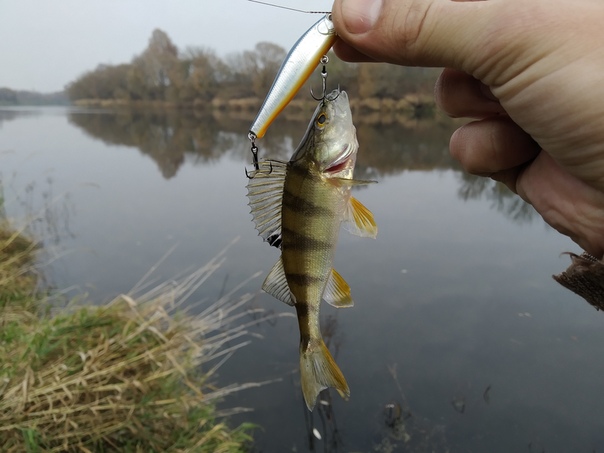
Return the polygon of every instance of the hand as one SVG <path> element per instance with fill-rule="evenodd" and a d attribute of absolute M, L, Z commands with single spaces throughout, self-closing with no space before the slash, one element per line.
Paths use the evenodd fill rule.
<path fill-rule="evenodd" d="M 604 3 L 597 0 L 512 0 L 470 1 L 432 0 L 336 0 L 332 9 L 334 23 L 339 36 L 335 51 L 340 58 L 350 61 L 374 61 L 415 66 L 446 66 L 438 81 L 435 92 L 437 104 L 450 116 L 476 119 L 457 130 L 451 138 L 450 150 L 467 171 L 502 181 L 536 209 L 549 224 L 572 239 L 586 251 L 600 259 L 604 253 L 604 84 L 601 79 L 604 72 Z"/>

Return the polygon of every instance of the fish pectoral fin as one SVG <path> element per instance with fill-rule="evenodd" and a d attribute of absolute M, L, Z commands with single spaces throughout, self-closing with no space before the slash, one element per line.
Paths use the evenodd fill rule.
<path fill-rule="evenodd" d="M 328 281 L 322 298 L 331 305 L 337 308 L 346 308 L 354 306 L 354 302 L 351 296 L 351 291 L 349 286 L 342 276 L 334 269 L 332 269 L 330 277 Z"/>
<path fill-rule="evenodd" d="M 355 198 L 351 196 L 349 200 L 345 221 L 345 227 L 349 232 L 358 236 L 376 238 L 378 229 L 371 211 Z"/>
<path fill-rule="evenodd" d="M 350 395 L 350 391 L 345 378 L 330 353 L 322 339 L 318 339 L 319 343 L 300 351 L 300 361 L 301 385 L 304 398 L 308 409 L 312 411 L 316 403 L 316 399 L 322 390 L 328 388 L 335 388 L 343 398 L 347 399 Z"/>
<path fill-rule="evenodd" d="M 269 294 L 279 300 L 289 305 L 293 306 L 295 303 L 295 299 L 289 288 L 285 275 L 281 258 L 279 258 L 263 282 L 262 289 Z"/>

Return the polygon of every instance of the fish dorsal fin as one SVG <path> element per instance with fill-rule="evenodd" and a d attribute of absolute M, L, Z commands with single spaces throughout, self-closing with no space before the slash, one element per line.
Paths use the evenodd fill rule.
<path fill-rule="evenodd" d="M 259 169 L 251 172 L 249 181 L 247 185 L 249 204 L 255 225 L 260 236 L 270 244 L 279 247 L 280 243 L 281 229 L 281 214 L 283 190 L 287 163 L 273 160 L 268 160 L 259 162 Z"/>
<path fill-rule="evenodd" d="M 345 228 L 350 232 L 358 236 L 376 238 L 378 229 L 371 211 L 355 198 L 351 196 L 349 200 L 345 222 Z"/>
<path fill-rule="evenodd" d="M 295 303 L 295 299 L 289 288 L 285 275 L 282 260 L 280 257 L 267 276 L 262 286 L 262 289 L 269 294 L 277 299 L 282 301 L 287 304 L 293 306 Z"/>
<path fill-rule="evenodd" d="M 337 308 L 343 308 L 352 307 L 354 304 L 350 291 L 351 291 L 349 286 L 342 276 L 334 269 L 332 269 L 331 274 L 323 294 L 323 299 L 331 305 Z"/>

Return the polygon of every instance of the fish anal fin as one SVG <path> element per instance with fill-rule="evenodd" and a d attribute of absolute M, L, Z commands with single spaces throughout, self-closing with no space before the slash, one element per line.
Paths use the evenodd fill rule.
<path fill-rule="evenodd" d="M 339 273 L 334 269 L 332 269 L 330 277 L 327 284 L 322 298 L 331 305 L 337 308 L 345 308 L 354 306 L 354 302 L 351 296 L 351 291 L 349 285 Z"/>
<path fill-rule="evenodd" d="M 378 230 L 375 220 L 371 211 L 355 198 L 351 196 L 349 200 L 346 219 L 346 229 L 353 234 L 358 236 L 376 238 Z"/>
<path fill-rule="evenodd" d="M 279 300 L 289 305 L 293 306 L 295 303 L 295 299 L 290 290 L 286 279 L 281 258 L 279 258 L 263 282 L 262 289 L 269 294 Z"/>
<path fill-rule="evenodd" d="M 346 398 L 350 396 L 350 391 L 345 378 L 322 339 L 319 339 L 316 345 L 309 345 L 306 350 L 300 350 L 300 357 L 301 383 L 304 399 L 308 408 L 311 412 L 316 404 L 316 399 L 321 391 L 327 388 L 335 388 L 342 397 Z"/>

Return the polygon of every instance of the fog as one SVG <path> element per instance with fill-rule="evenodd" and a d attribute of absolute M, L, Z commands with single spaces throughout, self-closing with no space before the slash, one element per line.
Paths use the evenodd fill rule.
<path fill-rule="evenodd" d="M 183 0 L 176 2 L 165 0 L 61 0 L 50 1 L 21 0 L 0 3 L 0 17 L 4 20 L 0 31 L 0 60 L 2 64 L 0 75 L 0 87 L 45 92 L 61 91 L 66 84 L 99 64 L 116 64 L 128 62 L 145 47 L 153 30 L 159 28 L 165 31 L 179 49 L 184 50 L 189 46 L 210 48 L 222 56 L 238 51 L 253 48 L 257 42 L 269 41 L 289 49 L 297 39 L 320 16 L 295 12 L 241 0 Z M 281 4 L 306 10 L 330 10 L 330 0 L 282 0 Z"/>

